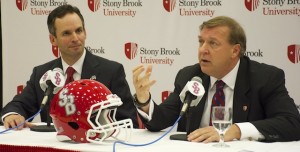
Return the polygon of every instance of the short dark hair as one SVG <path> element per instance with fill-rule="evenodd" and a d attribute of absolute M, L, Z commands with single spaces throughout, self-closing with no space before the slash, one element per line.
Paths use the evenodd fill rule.
<path fill-rule="evenodd" d="M 229 43 L 232 44 L 240 44 L 241 48 L 240 57 L 242 57 L 246 51 L 246 35 L 243 28 L 240 25 L 237 21 L 229 17 L 225 16 L 220 16 L 216 17 L 202 23 L 204 24 L 200 25 L 200 30 L 202 30 L 204 28 L 211 28 L 219 26 L 226 26 L 230 29 L 229 38 Z"/>
<path fill-rule="evenodd" d="M 48 16 L 47 23 L 49 32 L 56 37 L 56 29 L 54 25 L 55 21 L 57 18 L 61 18 L 65 16 L 66 14 L 71 13 L 76 13 L 80 18 L 82 22 L 83 26 L 83 28 L 85 28 L 84 19 L 80 11 L 76 6 L 71 6 L 73 5 L 65 4 L 67 5 L 62 5 L 58 7 L 51 11 L 51 12 Z"/>

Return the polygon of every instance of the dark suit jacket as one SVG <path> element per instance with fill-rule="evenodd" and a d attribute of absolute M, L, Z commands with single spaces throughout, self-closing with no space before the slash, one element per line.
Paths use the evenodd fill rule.
<path fill-rule="evenodd" d="M 268 65 L 252 61 L 247 57 L 242 57 L 240 61 L 234 92 L 233 105 L 233 123 L 244 122 L 251 122 L 265 137 L 265 141 L 283 141 L 300 140 L 300 115 L 292 98 L 288 94 L 288 92 L 285 86 L 285 80 L 284 71 L 273 66 Z M 207 99 L 207 94 L 210 81 L 210 77 L 202 72 L 199 64 L 195 64 L 184 68 L 179 71 L 174 82 L 175 87 L 174 91 L 161 105 L 155 105 L 152 120 L 147 123 L 144 119 L 145 125 L 150 131 L 158 131 L 173 125 L 177 119 L 182 106 L 179 96 L 187 81 L 191 80 L 194 76 L 198 76 L 202 78 L 204 89 L 205 87 L 206 92 L 198 105 L 195 107 L 190 108 L 191 118 L 190 131 L 196 130 L 199 127 L 203 112 L 205 103 Z M 186 131 L 186 118 L 184 114 L 178 125 L 178 131 Z M 244 110 L 243 106 L 247 106 L 247 110 Z"/>
<path fill-rule="evenodd" d="M 131 118 L 135 127 L 139 127 L 137 125 L 136 109 L 133 103 L 132 98 L 131 92 L 125 77 L 124 67 L 119 63 L 112 61 L 106 59 L 92 54 L 86 50 L 86 56 L 84 60 L 82 71 L 81 79 L 89 79 L 93 76 L 96 76 L 96 80 L 102 83 L 109 88 L 112 93 L 116 94 L 122 99 L 123 105 L 117 108 L 116 120 L 123 120 L 121 119 Z M 57 67 L 62 68 L 61 58 L 58 58 L 42 65 L 33 68 L 33 72 L 26 86 L 20 95 L 16 95 L 11 102 L 10 102 L 4 107 L 2 111 L 2 115 L 3 115 L 9 112 L 16 112 L 22 115 L 26 119 L 32 116 L 39 110 L 41 102 L 44 96 L 44 91 L 40 88 L 39 81 L 42 76 L 47 70 L 51 70 Z M 41 120 L 45 123 L 47 119 L 46 110 L 41 111 Z M 48 98 L 52 99 L 53 95 Z"/>

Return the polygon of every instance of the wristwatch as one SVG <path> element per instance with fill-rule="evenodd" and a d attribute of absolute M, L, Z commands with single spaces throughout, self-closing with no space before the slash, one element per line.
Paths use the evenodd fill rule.
<path fill-rule="evenodd" d="M 135 106 L 139 108 L 143 107 L 149 104 L 151 99 L 151 95 L 149 92 L 149 96 L 150 95 L 148 100 L 144 103 L 139 102 L 135 93 L 133 96 L 134 98 L 133 101 Z"/>

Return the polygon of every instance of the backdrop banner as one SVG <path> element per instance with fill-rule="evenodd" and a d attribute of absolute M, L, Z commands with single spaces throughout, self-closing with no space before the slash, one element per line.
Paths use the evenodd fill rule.
<path fill-rule="evenodd" d="M 244 27 L 247 37 L 247 51 L 245 55 L 256 61 L 276 66 L 284 70 L 286 78 L 286 85 L 290 95 L 295 101 L 299 109 L 300 101 L 299 85 L 300 80 L 300 0 L 294 0 L 194 0 L 1 0 L 3 48 L 3 107 L 12 99 L 14 95 L 21 92 L 30 76 L 33 67 L 42 64 L 59 57 L 59 50 L 51 45 L 46 22 L 48 14 L 56 7 L 65 4 L 73 4 L 79 8 L 84 17 L 87 34 L 86 47 L 92 53 L 102 57 L 120 62 L 124 65 L 126 74 L 132 93 L 135 92 L 132 81 L 132 69 L 138 65 L 153 64 L 153 72 L 151 79 L 157 80 L 156 84 L 151 88 L 151 94 L 157 104 L 161 103 L 173 90 L 173 84 L 177 72 L 185 66 L 197 63 L 199 26 L 204 21 L 220 15 L 230 16 L 238 21 Z"/>

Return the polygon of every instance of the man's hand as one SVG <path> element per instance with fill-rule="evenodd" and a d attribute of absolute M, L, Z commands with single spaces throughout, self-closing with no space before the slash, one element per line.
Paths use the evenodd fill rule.
<path fill-rule="evenodd" d="M 214 142 L 218 142 L 220 139 L 220 137 L 218 133 L 214 127 L 210 126 L 208 127 L 200 128 L 194 131 L 187 136 L 188 141 L 195 142 L 201 142 L 205 143 Z M 227 131 L 225 134 L 224 139 L 224 141 L 231 141 L 235 139 L 240 139 L 241 135 L 241 133 L 239 128 L 237 125 L 233 124 Z"/>
<path fill-rule="evenodd" d="M 136 92 L 137 100 L 141 103 L 145 103 L 150 97 L 150 87 L 157 81 L 153 80 L 149 80 L 150 77 L 152 72 L 152 66 L 150 65 L 147 67 L 146 72 L 143 65 L 140 65 L 138 66 L 132 70 L 133 76 L 132 75 L 133 81 L 133 82 Z M 144 106 L 146 107 L 142 107 L 142 110 L 148 113 L 148 110 L 149 106 Z M 142 76 L 141 75 L 145 70 L 145 74 Z"/>
<path fill-rule="evenodd" d="M 7 116 L 6 116 L 3 121 L 4 121 L 4 126 L 6 129 L 11 128 L 13 128 L 19 125 L 25 121 L 25 118 L 22 116 L 18 114 L 12 114 Z M 14 129 L 16 130 L 20 130 L 24 128 L 25 127 L 29 127 L 29 128 L 33 126 L 34 125 L 28 122 L 25 123 L 17 128 Z"/>

